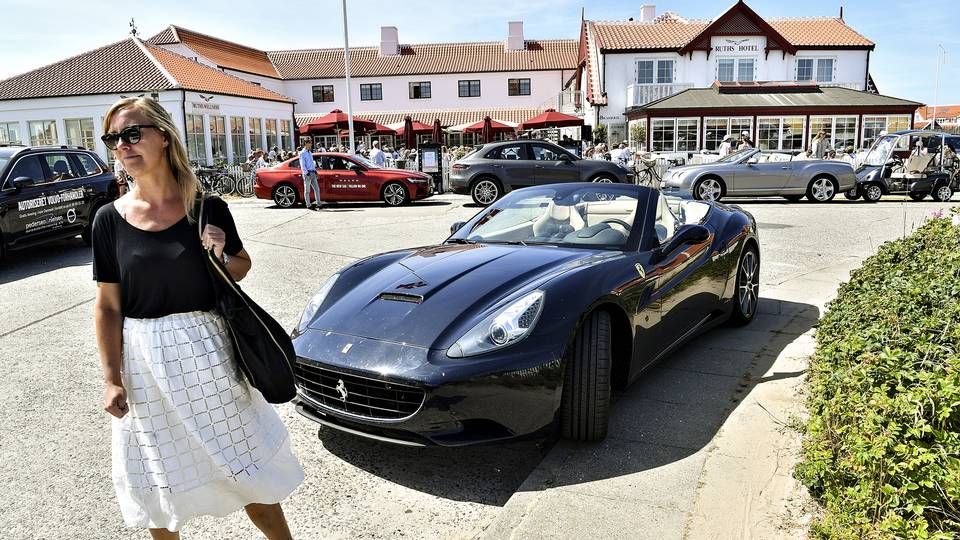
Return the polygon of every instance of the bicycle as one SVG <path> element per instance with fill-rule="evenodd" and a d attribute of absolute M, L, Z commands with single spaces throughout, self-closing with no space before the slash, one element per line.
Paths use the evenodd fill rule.
<path fill-rule="evenodd" d="M 663 178 L 660 173 L 656 158 L 650 159 L 638 158 L 643 165 L 643 169 L 637 169 L 636 161 L 634 165 L 636 171 L 635 176 L 636 184 L 659 189 Z M 681 162 L 676 159 L 667 159 L 668 169 L 673 166 L 678 166 Z"/>
<path fill-rule="evenodd" d="M 242 197 L 247 198 L 254 196 L 254 174 L 252 171 L 252 167 L 247 163 L 241 164 L 241 172 L 238 178 L 235 179 L 235 190 L 238 195 Z"/>
<path fill-rule="evenodd" d="M 203 190 L 221 195 L 226 195 L 232 193 L 236 188 L 236 182 L 224 169 L 195 166 L 194 171 Z"/>

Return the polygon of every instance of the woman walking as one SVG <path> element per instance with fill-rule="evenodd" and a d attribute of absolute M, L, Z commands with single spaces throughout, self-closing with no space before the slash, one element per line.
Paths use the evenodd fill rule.
<path fill-rule="evenodd" d="M 213 311 L 214 299 L 203 250 L 213 250 L 236 280 L 242 279 L 252 266 L 225 202 L 211 198 L 205 211 L 210 221 L 199 238 L 194 210 L 198 187 L 183 144 L 169 114 L 154 99 L 125 98 L 114 104 L 105 114 L 103 141 L 138 181 L 129 193 L 100 209 L 93 222 L 93 273 L 98 285 L 95 306 L 96 332 L 105 382 L 104 409 L 115 417 L 112 421 L 112 476 L 123 518 L 127 526 L 148 528 L 154 539 L 176 539 L 181 526 L 196 515 L 224 516 L 243 507 L 255 525 L 271 540 L 291 538 L 280 504 L 303 480 L 303 471 L 291 451 L 287 431 L 274 409 L 240 375 L 223 320 Z"/>

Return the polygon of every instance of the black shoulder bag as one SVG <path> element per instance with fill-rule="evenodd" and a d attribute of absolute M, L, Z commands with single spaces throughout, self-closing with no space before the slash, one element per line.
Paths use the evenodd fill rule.
<path fill-rule="evenodd" d="M 268 403 L 286 403 L 296 396 L 293 368 L 295 353 L 290 337 L 281 325 L 244 293 L 212 250 L 205 250 L 207 265 L 214 291 L 216 311 L 222 316 L 228 327 L 238 365 L 250 384 L 261 392 Z M 197 221 L 201 235 L 207 220 L 204 205 L 205 195 L 201 194 L 198 206 Z"/>

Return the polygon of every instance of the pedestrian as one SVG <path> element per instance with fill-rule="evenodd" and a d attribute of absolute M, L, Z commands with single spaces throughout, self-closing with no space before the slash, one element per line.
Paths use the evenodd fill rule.
<path fill-rule="evenodd" d="M 366 150 L 366 146 L 364 142 L 361 141 L 357 147 L 356 149 L 356 153 L 361 155 L 365 154 Z"/>
<path fill-rule="evenodd" d="M 117 188 L 119 197 L 127 193 L 131 187 L 132 179 L 126 173 L 120 160 L 115 160 L 113 165 Z"/>
<path fill-rule="evenodd" d="M 824 130 L 820 130 L 814 138 L 812 145 L 813 154 L 816 159 L 824 159 L 827 155 L 829 146 L 826 132 Z"/>
<path fill-rule="evenodd" d="M 723 139 L 718 149 L 718 153 L 721 158 L 733 153 L 733 147 L 732 143 L 735 138 L 730 134 L 726 134 Z"/>
<path fill-rule="evenodd" d="M 235 279 L 240 281 L 252 267 L 226 203 L 212 198 L 205 209 L 210 221 L 199 237 L 195 205 L 200 185 L 189 164 L 186 149 L 170 114 L 151 98 L 123 98 L 105 113 L 102 139 L 138 182 L 128 194 L 100 208 L 92 226 L 93 275 L 97 288 L 94 310 L 96 334 L 105 384 L 104 409 L 112 415 L 112 479 L 126 526 L 148 528 L 153 539 L 179 539 L 179 529 L 192 518 L 202 515 L 224 516 L 243 507 L 254 524 L 270 539 L 291 538 L 280 503 L 304 480 L 302 468 L 290 449 L 289 436 L 280 418 L 259 392 L 248 385 L 238 368 L 224 321 L 214 310 L 214 296 L 203 251 L 211 250 Z"/>
<path fill-rule="evenodd" d="M 277 149 L 275 146 L 268 154 L 268 161 L 272 163 L 276 161 L 277 159 Z"/>
<path fill-rule="evenodd" d="M 626 168 L 630 153 L 625 142 L 621 142 L 618 147 L 611 152 L 612 160 L 619 165 Z"/>
<path fill-rule="evenodd" d="M 373 141 L 371 150 L 370 155 L 370 161 L 374 164 L 381 168 L 385 167 L 385 161 L 384 152 L 380 149 L 380 145 L 379 141 Z"/>
<path fill-rule="evenodd" d="M 750 137 L 750 133 L 747 131 L 741 131 L 740 143 L 737 149 L 738 151 L 748 149 L 754 148 L 755 144 Z"/>
<path fill-rule="evenodd" d="M 312 141 L 305 141 L 304 147 L 299 156 L 300 165 L 303 182 L 304 201 L 305 205 L 308 209 L 321 210 L 320 190 L 317 178 L 317 167 L 313 157 L 312 146 Z M 315 205 L 311 205 L 310 200 L 310 195 L 311 189 L 315 192 Z"/>

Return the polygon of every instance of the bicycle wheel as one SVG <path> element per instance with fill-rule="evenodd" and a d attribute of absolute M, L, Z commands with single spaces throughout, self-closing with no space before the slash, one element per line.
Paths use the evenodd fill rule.
<path fill-rule="evenodd" d="M 650 169 L 644 169 L 639 172 L 637 176 L 637 184 L 643 186 L 647 186 L 649 187 L 653 185 L 653 175 Z"/>
<path fill-rule="evenodd" d="M 244 198 L 248 198 L 254 196 L 253 183 L 252 175 L 237 179 L 236 186 L 236 190 L 237 194 Z"/>
<path fill-rule="evenodd" d="M 233 193 L 235 189 L 235 181 L 231 176 L 224 174 L 218 174 L 213 177 L 212 183 L 216 192 L 222 195 L 227 195 Z"/>

